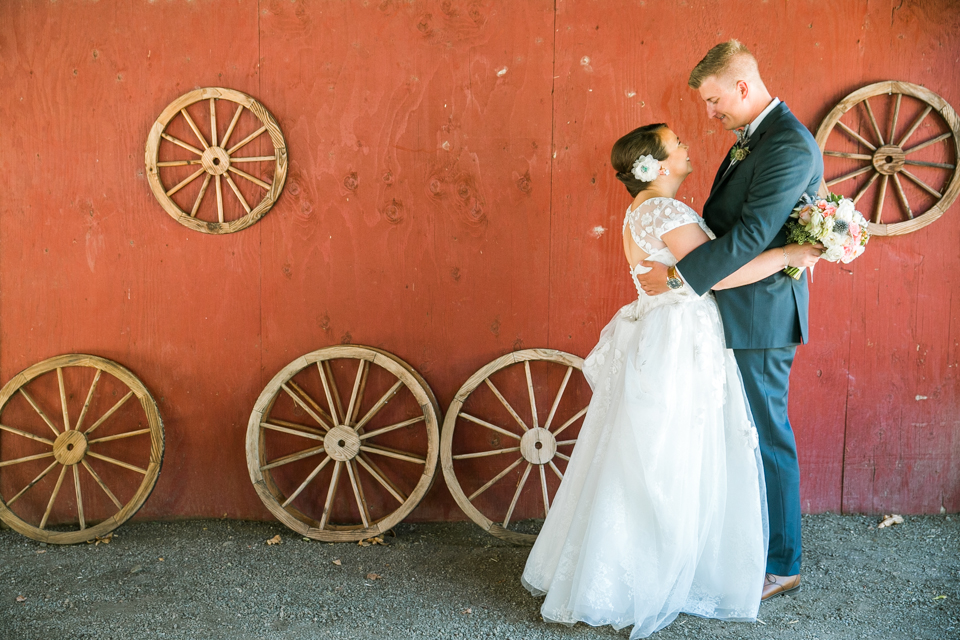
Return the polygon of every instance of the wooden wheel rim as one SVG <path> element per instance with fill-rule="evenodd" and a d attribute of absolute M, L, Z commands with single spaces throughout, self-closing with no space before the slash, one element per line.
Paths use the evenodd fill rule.
<path fill-rule="evenodd" d="M 277 122 L 267 109 L 253 97 L 239 91 L 217 87 L 209 87 L 188 92 L 171 103 L 160 115 L 150 130 L 145 148 L 145 160 L 147 176 L 152 192 L 163 209 L 179 223 L 191 229 L 210 234 L 226 234 L 242 230 L 254 224 L 271 209 L 282 191 L 288 168 L 287 151 L 284 138 Z M 248 214 L 231 221 L 207 222 L 194 217 L 201 201 L 207 192 L 207 183 L 212 175 L 219 185 L 221 175 L 231 180 L 228 170 L 233 168 L 235 175 L 242 176 L 230 163 L 231 151 L 213 144 L 206 147 L 208 142 L 214 142 L 213 136 L 203 142 L 202 154 L 198 158 L 201 169 L 207 176 L 192 212 L 183 211 L 168 194 L 172 189 L 163 185 L 159 173 L 159 148 L 167 126 L 175 116 L 192 104 L 205 100 L 221 100 L 227 100 L 239 105 L 236 116 L 245 108 L 253 113 L 262 123 L 262 132 L 270 136 L 275 156 L 274 180 L 266 188 L 266 193 L 258 205 L 250 206 L 244 200 L 243 205 Z M 224 185 L 221 189 L 225 198 L 232 191 L 240 198 L 235 189 L 229 189 Z M 196 146 L 200 135 L 198 131 L 197 136 L 188 146 Z M 218 207 L 222 219 L 222 203 Z M 257 137 L 253 136 L 245 144 Z"/>
<path fill-rule="evenodd" d="M 0 415 L 14 394 L 34 379 L 48 372 L 69 367 L 90 367 L 109 374 L 127 386 L 132 394 L 138 399 L 146 415 L 150 438 L 150 457 L 143 479 L 133 498 L 119 509 L 114 515 L 93 526 L 70 532 L 50 531 L 32 524 L 22 519 L 7 506 L 7 498 L 0 499 L 0 520 L 23 535 L 42 542 L 58 544 L 71 544 L 91 540 L 105 535 L 125 522 L 137 512 L 149 497 L 156 483 L 162 464 L 164 449 L 164 436 L 162 422 L 156 403 L 144 384 L 127 369 L 112 361 L 96 356 L 81 354 L 68 354 L 54 357 L 36 364 L 19 373 L 0 389 Z M 82 461 L 82 457 L 75 453 L 64 460 L 54 446 L 54 458 L 66 471 L 66 463 L 75 466 Z M 57 445 L 69 440 L 79 442 L 79 438 L 69 435 L 77 432 L 65 429 L 56 440 Z M 87 443 L 84 438 L 83 445 L 85 456 Z M 97 423 L 91 423 L 91 430 L 97 428 Z"/>
<path fill-rule="evenodd" d="M 866 86 L 852 93 L 839 102 L 827 115 L 817 131 L 816 140 L 821 151 L 825 156 L 832 154 L 825 149 L 830 135 L 843 115 L 862 103 L 869 105 L 867 99 L 883 95 L 907 95 L 927 104 L 931 109 L 918 119 L 916 126 L 932 112 L 937 112 L 944 120 L 951 134 L 945 140 L 954 153 L 953 174 L 936 203 L 928 210 L 910 219 L 888 224 L 869 222 L 869 231 L 872 235 L 883 236 L 903 235 L 920 229 L 936 221 L 953 203 L 960 192 L 960 119 L 953 108 L 943 98 L 923 87 L 905 82 L 885 81 Z M 874 175 L 871 183 L 881 176 L 880 184 L 885 194 L 888 177 L 895 177 L 904 170 L 904 154 L 901 145 L 906 142 L 915 130 L 915 125 L 899 144 L 879 144 L 871 153 L 871 164 Z M 904 207 L 906 199 L 896 178 L 893 184 L 900 201 L 892 206 Z M 826 176 L 821 183 L 820 193 L 825 195 L 829 191 Z M 868 114 L 875 129 L 877 128 L 872 111 L 868 109 Z M 883 210 L 884 197 L 880 197 L 880 209 Z"/>
<path fill-rule="evenodd" d="M 432 391 L 421 376 L 404 361 L 380 349 L 355 345 L 347 345 L 324 348 L 304 355 L 290 363 L 274 376 L 261 393 L 250 416 L 246 437 L 246 458 L 251 480 L 260 498 L 273 515 L 288 527 L 304 536 L 325 541 L 357 541 L 381 534 L 403 520 L 416 506 L 432 485 L 439 456 L 439 408 Z M 338 359 L 356 359 L 384 369 L 411 392 L 421 410 L 427 438 L 427 451 L 424 462 L 424 468 L 414 488 L 396 510 L 368 523 L 348 524 L 332 524 L 323 520 L 324 514 L 314 518 L 291 505 L 283 506 L 284 497 L 291 501 L 275 483 L 268 469 L 263 469 L 267 464 L 262 423 L 269 418 L 274 403 L 286 384 L 307 367 Z M 352 437 L 338 433 L 344 427 L 338 424 L 324 435 L 321 445 L 336 466 L 340 464 L 339 458 L 350 458 L 358 446 Z"/>
<path fill-rule="evenodd" d="M 523 363 L 529 375 L 528 363 L 532 361 L 546 361 L 568 366 L 568 376 L 575 369 L 582 372 L 583 360 L 577 356 L 562 351 L 546 349 L 528 349 L 507 354 L 487 364 L 471 376 L 458 391 L 446 412 L 441 437 L 441 465 L 447 486 L 459 506 L 477 524 L 493 536 L 518 544 L 532 544 L 538 535 L 511 531 L 500 522 L 492 520 L 474 505 L 461 486 L 454 467 L 455 458 L 452 450 L 454 433 L 464 405 L 471 394 L 493 374 L 510 366 Z M 580 412 L 557 427 L 555 433 L 540 427 L 538 417 L 533 417 L 537 427 L 531 426 L 522 436 L 518 434 L 520 450 L 520 467 L 525 462 L 530 463 L 515 493 L 514 504 L 524 488 L 528 473 L 532 476 L 532 465 L 538 465 L 542 483 L 545 466 L 556 452 L 556 433 L 579 420 L 586 412 L 585 406 Z M 543 425 L 553 427 L 552 420 L 566 385 L 565 380 Z M 545 484 L 530 489 L 546 492 Z M 511 507 L 505 520 L 509 520 Z M 538 442 L 542 447 L 535 447 Z"/>

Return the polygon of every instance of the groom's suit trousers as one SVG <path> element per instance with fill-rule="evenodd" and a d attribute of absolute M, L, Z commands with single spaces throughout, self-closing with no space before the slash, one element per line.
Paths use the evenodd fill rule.
<path fill-rule="evenodd" d="M 801 524 L 799 494 L 800 475 L 794 435 L 787 415 L 789 374 L 796 350 L 795 346 L 767 349 L 734 349 L 734 354 L 741 372 L 745 390 L 757 429 L 766 484 L 770 537 L 766 572 L 784 576 L 799 574 L 801 561 Z"/>

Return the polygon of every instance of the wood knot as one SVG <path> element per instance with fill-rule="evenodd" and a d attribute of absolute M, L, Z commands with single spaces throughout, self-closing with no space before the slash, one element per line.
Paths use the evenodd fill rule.
<path fill-rule="evenodd" d="M 431 14 L 425 14 L 418 20 L 417 28 L 421 33 L 425 35 L 429 35 L 432 31 L 430 26 Z"/>
<path fill-rule="evenodd" d="M 403 205 L 401 200 L 393 199 L 391 203 L 385 206 L 383 210 L 383 214 L 390 223 L 397 224 L 403 220 Z"/>
<path fill-rule="evenodd" d="M 343 178 L 343 186 L 347 189 L 351 191 L 355 191 L 358 187 L 358 176 L 356 172 L 352 172 Z"/>
<path fill-rule="evenodd" d="M 531 193 L 532 187 L 529 171 L 517 180 L 517 186 L 520 191 L 524 193 Z"/>

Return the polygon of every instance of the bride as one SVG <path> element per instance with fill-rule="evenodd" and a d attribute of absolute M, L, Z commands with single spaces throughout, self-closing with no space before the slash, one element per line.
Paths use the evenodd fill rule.
<path fill-rule="evenodd" d="M 592 625 L 634 626 L 630 638 L 645 637 L 669 624 L 680 612 L 725 620 L 756 621 L 765 573 L 767 541 L 766 502 L 758 440 L 732 351 L 726 349 L 720 317 L 712 293 L 699 298 L 671 268 L 670 292 L 652 298 L 643 293 L 635 277 L 647 269 L 641 261 L 658 261 L 670 266 L 714 235 L 692 208 L 675 199 L 678 188 L 692 170 L 686 145 L 663 123 L 638 128 L 614 143 L 611 162 L 634 199 L 625 216 L 622 242 L 639 298 L 618 311 L 585 361 L 584 372 L 594 393 L 569 466 L 523 572 L 522 583 L 535 595 L 547 594 L 541 610 L 544 620 L 569 624 L 582 621 Z M 789 245 L 766 251 L 714 287 L 730 288 L 756 282 L 789 266 L 812 266 L 821 252 L 813 246 Z"/>

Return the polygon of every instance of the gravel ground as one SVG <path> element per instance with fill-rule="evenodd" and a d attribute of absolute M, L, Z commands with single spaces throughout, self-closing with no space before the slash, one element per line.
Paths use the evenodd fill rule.
<path fill-rule="evenodd" d="M 472 523 L 403 524 L 383 547 L 307 541 L 276 523 L 213 520 L 166 523 L 131 523 L 121 527 L 108 545 L 44 546 L 8 530 L 0 531 L 0 638 L 22 640 L 68 638 L 275 639 L 465 638 L 530 639 L 628 638 L 629 629 L 550 626 L 539 619 L 539 600 L 529 595 L 518 582 L 529 548 L 511 546 L 485 534 Z M 878 530 L 873 517 L 828 515 L 804 516 L 804 582 L 801 594 L 777 598 L 761 606 L 761 623 L 725 623 L 684 616 L 654 636 L 658 640 L 690 637 L 751 639 L 960 638 L 960 519 L 956 516 L 907 517 L 905 524 Z M 282 544 L 265 544 L 279 533 Z"/>

